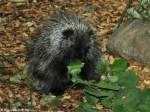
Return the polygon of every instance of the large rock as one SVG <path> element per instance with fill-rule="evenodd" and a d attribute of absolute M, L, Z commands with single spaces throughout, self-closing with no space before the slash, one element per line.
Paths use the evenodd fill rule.
<path fill-rule="evenodd" d="M 115 54 L 119 55 L 127 59 L 134 60 L 143 64 L 145 64 L 150 65 L 150 21 L 142 20 L 130 20 L 123 24 L 117 29 L 114 32 L 108 41 L 107 47 L 109 51 L 110 51 Z"/>

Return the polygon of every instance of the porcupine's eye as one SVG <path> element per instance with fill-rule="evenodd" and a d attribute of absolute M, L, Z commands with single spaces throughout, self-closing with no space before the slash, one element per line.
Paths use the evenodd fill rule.
<path fill-rule="evenodd" d="M 74 34 L 74 31 L 71 29 L 66 29 L 68 30 L 64 30 L 62 33 L 64 37 L 64 39 L 67 39 Z"/>

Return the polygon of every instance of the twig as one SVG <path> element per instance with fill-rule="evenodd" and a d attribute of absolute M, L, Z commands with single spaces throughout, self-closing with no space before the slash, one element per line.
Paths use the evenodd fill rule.
<path fill-rule="evenodd" d="M 128 9 L 131 7 L 133 0 L 128 0 L 126 7 L 124 9 L 118 22 L 118 24 L 116 28 L 118 28 L 122 22 L 126 14 Z"/>
<path fill-rule="evenodd" d="M 1 57 L 9 63 L 9 64 L 14 65 L 14 63 L 8 59 L 5 55 L 1 54 L 0 53 L 0 57 Z"/>

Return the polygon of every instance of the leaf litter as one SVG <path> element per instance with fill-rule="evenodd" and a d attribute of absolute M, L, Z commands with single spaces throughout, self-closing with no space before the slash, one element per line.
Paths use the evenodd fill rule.
<path fill-rule="evenodd" d="M 6 108 L 10 106 L 11 103 L 16 102 L 16 97 L 20 101 L 30 101 L 32 98 L 36 102 L 33 109 L 36 111 L 40 111 L 40 103 L 41 93 L 36 91 L 32 91 L 23 84 L 18 85 L 9 83 L 1 84 L 1 80 L 6 79 L 6 83 L 12 76 L 16 74 L 20 71 L 23 70 L 26 64 L 25 59 L 25 40 L 30 39 L 40 24 L 47 18 L 50 13 L 59 8 L 61 8 L 70 11 L 78 12 L 85 19 L 90 21 L 93 27 L 93 29 L 96 33 L 102 45 L 102 50 L 104 59 L 109 61 L 111 64 L 117 57 L 109 54 L 106 50 L 106 44 L 108 39 L 112 33 L 117 23 L 126 4 L 126 0 L 93 0 L 89 1 L 85 0 L 56 0 L 58 1 L 52 0 L 11 0 L 13 1 L 5 0 L 0 0 L 0 36 L 1 34 L 0 41 L 0 74 L 3 74 L 0 78 L 0 107 Z M 56 109 L 56 107 L 51 110 L 53 112 L 69 112 L 78 106 L 79 101 L 84 101 L 82 95 L 82 91 L 78 88 L 73 88 L 68 90 L 67 90 L 61 99 L 61 104 Z M 129 69 L 133 69 L 139 74 L 140 80 L 140 88 L 150 87 L 150 66 L 141 66 L 134 62 L 130 61 Z M 103 112 L 110 112 L 110 110 L 106 110 L 101 104 L 97 104 L 97 108 L 103 109 Z M 25 105 L 16 103 L 17 104 L 25 108 Z"/>

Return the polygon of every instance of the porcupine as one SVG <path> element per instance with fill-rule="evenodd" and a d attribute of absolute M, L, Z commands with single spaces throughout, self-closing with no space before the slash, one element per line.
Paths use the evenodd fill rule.
<path fill-rule="evenodd" d="M 58 94 L 63 93 L 66 88 L 71 84 L 71 81 L 69 76 L 67 73 L 67 66 L 70 62 L 72 60 L 76 60 L 76 59 L 80 60 L 85 63 L 85 64 L 81 71 L 80 76 L 82 79 L 87 80 L 94 80 L 98 81 L 100 78 L 100 74 L 95 71 L 98 61 L 101 57 L 100 49 L 100 45 L 96 37 L 96 36 L 88 22 L 83 20 L 78 14 L 61 11 L 57 11 L 51 15 L 46 22 L 44 22 L 42 26 L 39 30 L 36 37 L 36 41 L 33 44 L 30 50 L 30 52 L 28 56 L 28 70 L 32 75 L 33 78 L 39 82 L 38 86 L 40 90 L 46 94 L 50 92 L 53 94 Z"/>

